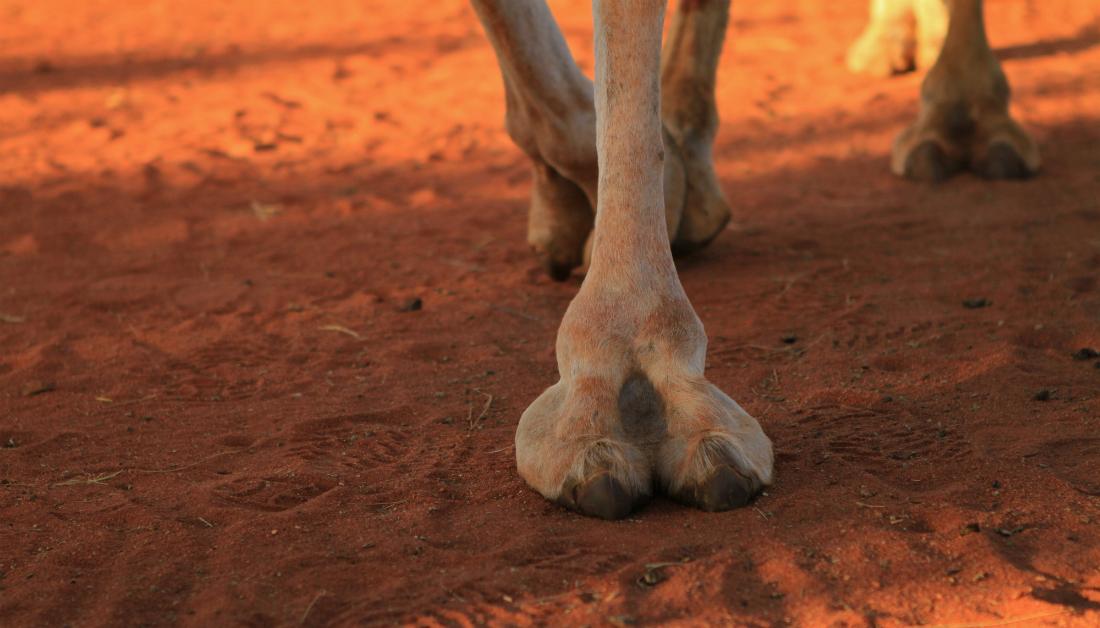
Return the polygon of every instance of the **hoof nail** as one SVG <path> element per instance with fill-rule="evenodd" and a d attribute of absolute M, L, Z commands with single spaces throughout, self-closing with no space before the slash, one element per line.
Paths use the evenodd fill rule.
<path fill-rule="evenodd" d="M 572 265 L 559 263 L 550 263 L 546 265 L 547 271 L 552 280 L 559 282 L 564 282 L 570 278 L 572 271 Z"/>
<path fill-rule="evenodd" d="M 1022 158 L 1012 146 L 1003 142 L 996 142 L 989 146 L 985 158 L 976 168 L 978 174 L 989 179 L 1022 179 L 1028 177 L 1031 173 Z"/>
<path fill-rule="evenodd" d="M 642 499 L 634 500 L 620 482 L 607 473 L 601 473 L 583 482 L 565 486 L 559 503 L 585 515 L 610 520 L 622 519 L 632 512 Z"/>
<path fill-rule="evenodd" d="M 570 278 L 573 269 L 577 264 L 559 260 L 547 253 L 543 252 L 535 252 L 541 265 L 549 277 L 553 280 L 559 282 L 564 282 Z"/>
<path fill-rule="evenodd" d="M 698 485 L 691 487 L 686 487 L 679 494 L 674 496 L 678 500 L 706 511 L 713 512 L 729 510 L 747 505 L 757 491 L 757 487 L 751 479 L 743 475 L 727 464 L 717 468 L 708 479 Z"/>
<path fill-rule="evenodd" d="M 944 181 L 959 169 L 952 162 L 939 144 L 933 141 L 925 141 L 911 151 L 906 161 L 905 170 L 906 177 L 918 181 L 938 183 Z"/>

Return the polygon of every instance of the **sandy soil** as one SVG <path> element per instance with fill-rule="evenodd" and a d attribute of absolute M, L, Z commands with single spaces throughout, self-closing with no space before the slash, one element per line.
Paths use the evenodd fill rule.
<path fill-rule="evenodd" d="M 1072 354 L 1100 344 L 1100 5 L 1076 0 L 989 0 L 990 33 L 1015 90 L 1015 113 L 1041 143 L 1046 170 L 1030 183 L 989 183 L 966 175 L 936 188 L 899 181 L 888 173 L 888 144 L 914 114 L 920 75 L 878 81 L 847 74 L 841 59 L 864 21 L 865 1 L 736 2 L 718 95 L 724 124 L 715 157 L 738 221 L 706 251 L 679 264 L 683 281 L 711 337 L 708 376 L 759 418 L 778 448 L 778 482 L 750 508 L 723 514 L 704 514 L 661 500 L 618 524 L 580 518 L 542 500 L 515 475 L 511 442 L 519 414 L 554 377 L 555 327 L 580 280 L 557 284 L 542 276 L 524 241 L 529 172 L 503 131 L 503 97 L 495 61 L 470 9 L 461 1 L 363 0 L 134 3 L 0 0 L 0 623 L 8 625 L 253 625 L 539 623 L 629 624 L 698 619 L 757 625 L 890 625 L 955 622 L 1087 625 L 1100 624 L 1100 365 Z M 553 2 L 581 65 L 592 68 L 591 29 L 586 1 Z"/>

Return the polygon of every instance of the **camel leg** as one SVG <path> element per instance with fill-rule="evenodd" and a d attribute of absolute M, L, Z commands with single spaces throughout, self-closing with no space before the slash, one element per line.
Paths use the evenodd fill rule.
<path fill-rule="evenodd" d="M 846 65 L 851 71 L 883 77 L 910 71 L 918 67 L 925 68 L 931 67 L 939 54 L 946 31 L 947 15 L 945 0 L 871 0 L 868 24 L 860 36 L 849 49 L 846 59 Z"/>
<path fill-rule="evenodd" d="M 896 174 L 917 180 L 940 181 L 965 168 L 990 179 L 1023 178 L 1036 173 L 1040 165 L 1038 149 L 1028 134 L 1013 120 L 1008 111 L 1010 88 L 1000 65 L 989 46 L 983 22 L 982 0 L 951 0 L 948 31 L 939 57 L 922 84 L 920 111 L 916 122 L 900 134 L 894 144 L 892 168 Z"/>
<path fill-rule="evenodd" d="M 672 247 L 675 254 L 690 252 L 706 245 L 724 228 L 730 217 L 729 206 L 722 192 L 713 168 L 712 149 L 719 121 L 715 98 L 717 70 L 729 14 L 730 0 L 681 0 L 673 17 L 668 39 L 663 49 L 661 80 L 661 109 L 663 122 L 679 151 L 684 164 L 685 184 L 684 208 L 678 231 L 672 234 Z"/>
<path fill-rule="evenodd" d="M 703 377 L 707 337 L 680 284 L 671 254 L 665 209 L 665 150 L 660 116 L 659 60 L 664 0 L 595 1 L 596 71 L 595 107 L 598 166 L 598 198 L 589 272 L 559 327 L 556 349 L 560 379 L 525 410 L 516 433 L 517 470 L 542 495 L 583 513 L 606 518 L 621 518 L 647 499 L 656 486 L 692 505 L 716 511 L 743 504 L 772 477 L 772 448 L 757 422 Z"/>
<path fill-rule="evenodd" d="M 915 64 L 920 68 L 931 68 L 935 63 L 942 49 L 946 34 L 949 20 L 947 5 L 947 0 L 913 0 L 913 9 L 916 25 L 916 36 L 917 46 Z"/>
<path fill-rule="evenodd" d="M 533 165 L 533 188 L 528 224 L 528 239 L 551 276 L 560 280 L 567 278 L 573 269 L 584 262 L 587 254 L 585 246 L 591 231 L 596 197 L 598 171 L 595 146 L 595 118 L 592 84 L 578 68 L 552 14 L 543 0 L 473 0 L 473 5 L 496 54 L 503 78 L 506 98 L 506 127 L 515 144 L 529 156 Z M 670 197 L 666 218 L 670 231 L 678 230 L 683 201 L 683 167 L 678 160 L 669 160 L 664 173 Z"/>
<path fill-rule="evenodd" d="M 473 5 L 495 51 L 502 74 L 506 99 L 506 127 L 512 140 L 532 160 L 533 188 L 528 220 L 528 240 L 551 276 L 559 280 L 567 278 L 573 268 L 581 264 L 585 242 L 591 230 L 596 189 L 595 133 L 592 85 L 578 68 L 550 11 L 543 1 L 474 0 Z"/>

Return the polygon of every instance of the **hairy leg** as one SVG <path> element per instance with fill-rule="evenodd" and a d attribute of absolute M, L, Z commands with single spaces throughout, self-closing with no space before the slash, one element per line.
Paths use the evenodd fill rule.
<path fill-rule="evenodd" d="M 560 381 L 548 389 L 523 413 L 516 435 L 517 470 L 541 494 L 586 514 L 608 518 L 624 517 L 658 487 L 683 501 L 713 511 L 743 504 L 772 477 L 772 449 L 758 423 L 704 378 L 706 335 L 680 284 L 672 258 L 665 216 L 665 158 L 660 117 L 659 54 L 664 0 L 596 1 L 596 127 L 599 168 L 597 207 L 589 273 L 563 318 L 556 343 Z"/>
<path fill-rule="evenodd" d="M 920 111 L 916 122 L 900 134 L 894 144 L 892 166 L 896 174 L 918 180 L 940 181 L 966 168 L 988 179 L 1023 178 L 1034 174 L 1041 164 L 1036 144 L 1011 117 L 1008 111 L 1010 88 L 1000 65 L 990 48 L 984 30 L 982 0 L 951 0 L 948 32 L 939 57 L 922 84 Z"/>

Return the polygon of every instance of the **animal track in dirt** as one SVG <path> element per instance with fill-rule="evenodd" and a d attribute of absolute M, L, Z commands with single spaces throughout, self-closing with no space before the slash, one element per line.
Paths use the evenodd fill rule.
<path fill-rule="evenodd" d="M 218 499 L 228 504 L 253 510 L 272 512 L 279 512 L 298 507 L 332 489 L 335 485 L 334 481 L 315 475 L 297 475 L 293 476 L 271 476 L 262 478 L 242 477 L 218 486 L 212 491 Z"/>
<path fill-rule="evenodd" d="M 887 482 L 909 489 L 930 489 L 959 481 L 958 476 L 940 476 L 934 486 L 913 481 L 959 464 L 973 455 L 972 447 L 958 434 L 927 419 L 923 420 L 903 412 L 885 413 L 872 410 L 833 406 L 820 406 L 811 409 L 810 413 L 799 420 L 810 450 L 826 448 L 821 461 L 834 456 Z M 905 467 L 912 467 L 908 483 L 898 477 L 898 471 Z"/>
<path fill-rule="evenodd" d="M 397 464 L 410 454 L 410 443 L 414 440 L 410 429 L 388 425 L 379 421 L 380 415 L 362 414 L 310 420 L 295 427 L 290 452 L 301 459 L 317 464 L 337 462 L 347 468 L 364 471 L 368 471 Z"/>
<path fill-rule="evenodd" d="M 515 567 L 529 567 L 540 570 L 560 570 L 564 572 L 598 574 L 613 571 L 633 561 L 631 556 L 619 553 L 603 551 L 590 547 L 581 547 L 567 540 L 548 540 L 540 538 L 530 537 L 517 541 L 510 547 L 498 553 L 505 563 Z"/>
<path fill-rule="evenodd" d="M 1055 475 L 1067 483 L 1076 490 L 1087 495 L 1100 496 L 1100 437 L 1090 439 L 1070 439 L 1055 441 L 1045 444 L 1041 449 L 1041 454 Z"/>

